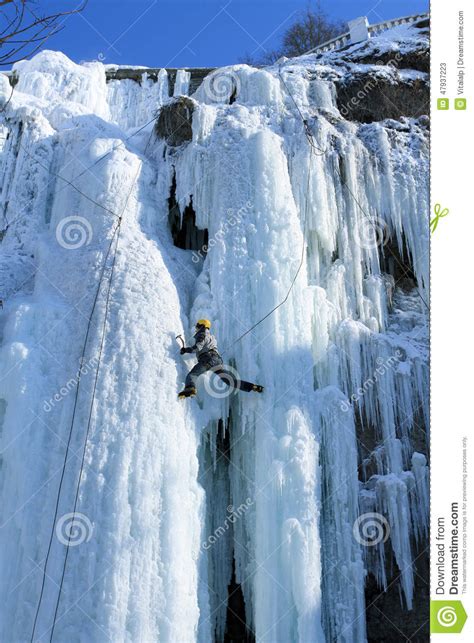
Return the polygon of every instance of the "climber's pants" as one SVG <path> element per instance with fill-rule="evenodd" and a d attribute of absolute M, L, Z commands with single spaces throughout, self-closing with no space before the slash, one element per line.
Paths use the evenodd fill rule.
<path fill-rule="evenodd" d="M 252 391 L 254 384 L 240 379 L 234 374 L 226 369 L 220 356 L 215 351 L 211 351 L 200 356 L 198 362 L 187 375 L 185 384 L 185 388 L 196 387 L 198 377 L 208 371 L 211 370 L 230 387 L 247 392 Z"/>

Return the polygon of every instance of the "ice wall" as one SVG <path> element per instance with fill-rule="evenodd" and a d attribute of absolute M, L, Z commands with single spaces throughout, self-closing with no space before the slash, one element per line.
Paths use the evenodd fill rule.
<path fill-rule="evenodd" d="M 104 73 L 89 87 L 89 68 L 78 67 L 58 54 L 43 54 L 20 68 L 20 81 L 3 120 L 1 203 L 5 224 L 1 253 L 2 299 L 1 390 L 5 411 L 2 427 L 1 511 L 1 641 L 30 641 L 71 420 L 81 351 L 100 269 L 118 212 L 125 210 L 106 329 L 105 344 L 77 508 L 85 539 L 80 546 L 70 548 L 54 640 L 72 640 L 80 634 L 83 641 L 193 640 L 205 606 L 198 607 L 198 571 L 203 515 L 203 491 L 197 482 L 199 430 L 192 411 L 177 403 L 176 391 L 182 377 L 175 352 L 174 333 L 183 329 L 183 297 L 193 280 L 179 267 L 184 261 L 190 270 L 193 263 L 172 247 L 164 222 L 168 216 L 154 196 L 155 167 L 144 159 L 141 139 L 122 145 L 125 133 L 103 119 L 109 114 L 105 90 L 96 105 L 98 88 L 105 88 Z M 57 517 L 68 516 L 73 508 L 104 314 L 105 286 L 99 297 L 86 352 L 77 409 Z M 59 529 L 54 535 L 35 640 L 49 639 L 65 552 L 64 537 Z M 52 173 L 57 172 L 107 209 L 96 206 Z M 86 169 L 115 146 L 114 152 L 90 170 Z"/>
<path fill-rule="evenodd" d="M 244 66 L 216 72 L 194 95 L 198 102 L 193 122 L 196 143 L 168 157 L 176 170 L 179 197 L 183 206 L 192 200 L 198 225 L 208 228 L 210 242 L 215 241 L 204 262 L 191 317 L 208 316 L 215 321 L 217 333 L 238 371 L 263 381 L 273 399 L 270 407 L 257 415 L 249 414 L 250 401 L 241 397 L 232 404 L 232 421 L 256 439 L 237 443 L 233 450 L 240 464 L 255 454 L 255 473 L 250 478 L 248 490 L 265 488 L 265 504 L 256 503 L 256 542 L 251 528 L 245 535 L 245 551 L 236 554 L 241 569 L 252 569 L 247 551 L 258 551 L 258 538 L 263 534 L 266 540 L 265 550 L 283 553 L 288 531 L 300 537 L 299 549 L 309 555 L 301 569 L 316 570 L 320 567 L 307 533 L 301 529 L 319 502 L 323 482 L 321 526 L 326 633 L 338 640 L 364 640 L 363 593 L 366 572 L 374 573 L 382 589 L 388 587 L 385 572 L 386 548 L 391 548 L 401 574 L 405 605 L 412 608 L 414 572 L 412 542 L 418 529 L 426 530 L 428 510 L 426 502 L 426 463 L 419 462 L 425 484 L 415 486 L 410 471 L 414 448 L 411 436 L 417 425 L 427 426 L 426 288 L 428 281 L 427 246 L 427 145 L 425 125 L 416 119 L 359 125 L 340 119 L 329 82 L 318 78 L 327 72 L 317 67 L 309 80 L 305 68 L 289 63 L 281 69 L 258 71 Z M 293 591 L 284 562 L 273 554 L 266 569 L 271 579 L 262 594 L 276 610 L 268 612 L 258 603 L 259 574 L 246 598 L 255 608 L 256 632 L 269 632 L 268 640 L 305 640 L 304 630 L 294 628 L 312 600 L 313 584 L 320 592 L 320 579 L 299 573 L 299 593 L 288 596 L 280 588 Z M 362 514 L 375 514 L 392 536 L 369 553 L 364 539 L 355 537 L 353 527 L 358 524 L 357 459 L 371 453 L 376 443 L 380 469 L 373 504 L 363 504 Z M 394 251 L 387 247 L 390 238 L 400 245 L 393 261 L 411 265 L 419 287 L 406 296 L 382 269 L 382 261 Z M 294 477 L 294 454 L 285 445 L 298 445 L 307 455 L 313 453 L 312 439 L 324 471 L 306 503 L 301 500 L 310 488 L 304 469 L 315 471 L 313 457 Z M 298 268 L 304 233 L 307 243 L 302 278 L 297 281 L 286 304 L 237 344 L 232 341 L 284 299 Z M 282 76 L 311 126 L 314 149 L 309 144 Z M 238 91 L 236 102 L 229 106 L 211 90 L 213 85 L 226 81 L 230 92 Z M 228 174 L 238 174 L 239 183 L 229 184 Z M 371 490 L 376 479 L 363 479 Z M 308 394 L 308 387 L 318 389 L 318 396 Z M 422 510 L 412 515 L 412 504 Z M 225 228 L 225 244 L 219 236 Z M 294 522 L 288 523 L 288 507 Z M 241 478 L 242 470 L 230 473 Z"/>
<path fill-rule="evenodd" d="M 86 640 L 222 641 L 232 569 L 246 605 L 240 617 L 259 641 L 365 641 L 364 586 L 367 574 L 374 574 L 382 590 L 387 584 L 386 558 L 389 551 L 400 569 L 404 606 L 412 607 L 415 547 L 425 536 L 428 506 L 426 460 L 413 436 L 427 420 L 426 312 L 418 292 L 426 298 L 428 279 L 426 205 L 428 201 L 426 129 L 422 118 L 360 125 L 343 119 L 338 109 L 334 82 L 338 63 L 305 58 L 260 71 L 243 65 L 214 72 L 194 94 L 193 142 L 172 148 L 149 127 L 132 136 L 170 97 L 165 71 L 153 82 L 106 81 L 101 63 L 77 66 L 59 53 L 45 52 L 18 67 L 19 83 L 1 118 L 2 310 L 1 378 L 2 446 L 1 491 L 1 603 L 6 606 L 0 638 L 30 640 L 77 387 L 77 370 L 98 277 L 118 214 L 123 216 L 101 366 L 78 503 L 88 538 L 70 550 L 54 638 L 62 640 L 81 632 Z M 204 377 L 197 400 L 179 404 L 175 395 L 193 361 L 181 360 L 173 337 L 180 332 L 190 338 L 195 318 L 210 317 L 225 359 L 243 378 L 264 384 L 266 393 L 230 396 L 209 376 Z M 59 508 L 58 517 L 72 511 L 105 311 L 104 288 L 93 319 Z M 209 248 L 175 249 L 168 228 L 168 199 L 174 174 L 179 207 L 192 206 L 198 227 L 208 229 Z M 49 637 L 66 547 L 55 533 L 36 637 Z M 375 513 L 385 519 L 391 537 L 369 548 L 353 529 L 362 515 Z M 402 289 L 384 273 L 392 244 L 398 261 L 409 265 L 419 288 Z M 218 426 L 230 432 L 228 453 L 218 456 Z M 286 298 L 286 302 L 242 340 L 238 337 Z M 308 121 L 313 149 L 288 89 Z M 189 79 L 185 72 L 177 76 L 178 91 L 187 92 Z M 0 103 L 5 106 L 11 90 L 2 78 Z M 230 529 L 221 526 L 241 508 Z"/>

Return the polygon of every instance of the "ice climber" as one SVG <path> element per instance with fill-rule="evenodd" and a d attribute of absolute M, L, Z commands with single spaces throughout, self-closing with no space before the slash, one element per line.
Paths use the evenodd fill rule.
<path fill-rule="evenodd" d="M 187 375 L 184 390 L 180 392 L 178 396 L 180 399 L 196 395 L 196 384 L 198 377 L 210 369 L 232 388 L 241 390 L 246 392 L 255 391 L 261 393 L 263 392 L 263 386 L 251 383 L 237 378 L 236 375 L 227 370 L 223 364 L 222 359 L 217 350 L 217 342 L 215 338 L 210 332 L 211 322 L 206 319 L 199 319 L 196 325 L 196 332 L 194 336 L 195 341 L 193 347 L 181 347 L 181 354 L 192 353 L 196 353 L 198 362 Z"/>

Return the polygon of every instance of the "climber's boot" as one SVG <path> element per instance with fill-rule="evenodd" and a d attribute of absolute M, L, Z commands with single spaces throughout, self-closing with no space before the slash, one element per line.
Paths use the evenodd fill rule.
<path fill-rule="evenodd" d="M 264 387 L 260 385 L 254 384 L 252 390 L 259 393 L 263 393 L 264 389 Z"/>
<path fill-rule="evenodd" d="M 178 399 L 184 399 L 190 397 L 194 397 L 196 394 L 196 388 L 194 387 L 188 387 L 190 388 L 186 388 L 178 394 Z"/>

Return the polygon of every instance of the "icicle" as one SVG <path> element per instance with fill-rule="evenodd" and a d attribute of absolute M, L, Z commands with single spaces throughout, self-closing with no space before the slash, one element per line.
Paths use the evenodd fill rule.
<path fill-rule="evenodd" d="M 173 96 L 188 95 L 189 91 L 189 86 L 191 75 L 188 71 L 180 69 L 176 72 L 176 76 L 174 88 Z"/>
<path fill-rule="evenodd" d="M 413 556 L 427 534 L 428 476 L 425 456 L 421 452 L 428 420 L 426 316 L 416 289 L 400 291 L 395 262 L 409 262 L 423 295 L 428 285 L 426 137 L 418 119 L 360 125 L 341 118 L 335 84 L 352 64 L 337 57 L 291 59 L 261 70 L 238 64 L 211 72 L 193 95 L 192 141 L 176 149 L 154 139 L 143 158 L 143 138 L 130 138 L 169 98 L 168 72 L 160 70 L 156 83 L 146 72 L 140 81 L 106 81 L 103 64 L 77 65 L 61 54 L 45 52 L 16 66 L 19 78 L 3 129 L 0 210 L 10 226 L 2 240 L 1 274 L 10 300 L 2 313 L 2 366 L 10 381 L 1 388 L 4 452 L 1 507 L 10 520 L 2 534 L 8 586 L 1 596 L 10 614 L 0 638 L 27 639 L 32 613 L 18 614 L 18 605 L 33 605 L 40 578 L 30 560 L 40 563 L 50 528 L 44 506 L 54 506 L 54 485 L 45 484 L 62 461 L 73 397 L 55 401 L 55 394 L 76 374 L 90 301 L 115 217 L 127 203 L 118 255 L 105 353 L 80 499 L 94 527 L 94 538 L 72 556 L 58 637 L 66 637 L 84 619 L 73 606 L 92 578 L 100 580 L 85 600 L 102 631 L 114 640 L 205 641 L 224 638 L 228 585 L 233 568 L 245 602 L 245 622 L 259 641 L 365 641 L 363 584 L 367 572 L 385 589 L 393 576 L 388 561 L 401 570 L 401 600 L 410 608 L 413 600 Z M 212 374 L 202 378 L 198 398 L 188 405 L 176 401 L 176 391 L 194 362 L 180 359 L 173 340 L 178 331 L 190 338 L 195 319 L 209 317 L 225 359 L 242 378 L 264 384 L 266 393 L 223 397 L 209 393 Z M 207 229 L 209 241 L 198 264 L 190 251 L 174 248 L 168 228 L 168 197 L 173 175 L 181 213 L 192 202 L 197 228 Z M 365 513 L 383 518 L 383 537 L 373 548 L 356 539 L 354 528 Z M 62 220 L 73 215 L 81 218 L 85 242 L 75 250 L 60 245 Z M 228 507 L 248 507 L 208 550 L 202 546 L 227 519 Z M 189 71 L 177 74 L 173 94 L 189 93 Z M 86 378 L 79 406 L 81 417 L 87 411 L 92 378 Z M 13 512 L 39 488 L 42 492 L 27 514 Z M 227 460 L 219 457 L 219 420 L 225 423 Z M 70 475 L 60 509 L 66 514 L 76 477 Z M 49 574 L 57 579 L 61 560 L 55 555 Z M 83 634 L 89 640 L 100 637 L 89 622 Z M 52 173 L 59 169 L 81 194 Z M 8 99 L 5 79 L 0 87 L 0 103 Z M 90 346 L 97 346 L 98 325 L 93 325 Z M 25 429 L 17 435 L 18 417 Z M 7 477 L 11 470 L 29 473 Z"/>
<path fill-rule="evenodd" d="M 321 525 L 323 549 L 323 582 L 322 586 L 326 639 L 344 642 L 361 641 L 366 639 L 365 620 L 359 616 L 365 612 L 364 582 L 365 574 L 360 543 L 354 535 L 354 531 L 358 515 L 358 494 L 357 455 L 355 429 L 352 414 L 343 412 L 341 405 L 345 400 L 344 396 L 336 387 L 329 387 L 318 392 L 317 399 L 317 419 L 322 428 L 321 455 L 323 494 L 323 507 Z"/>

